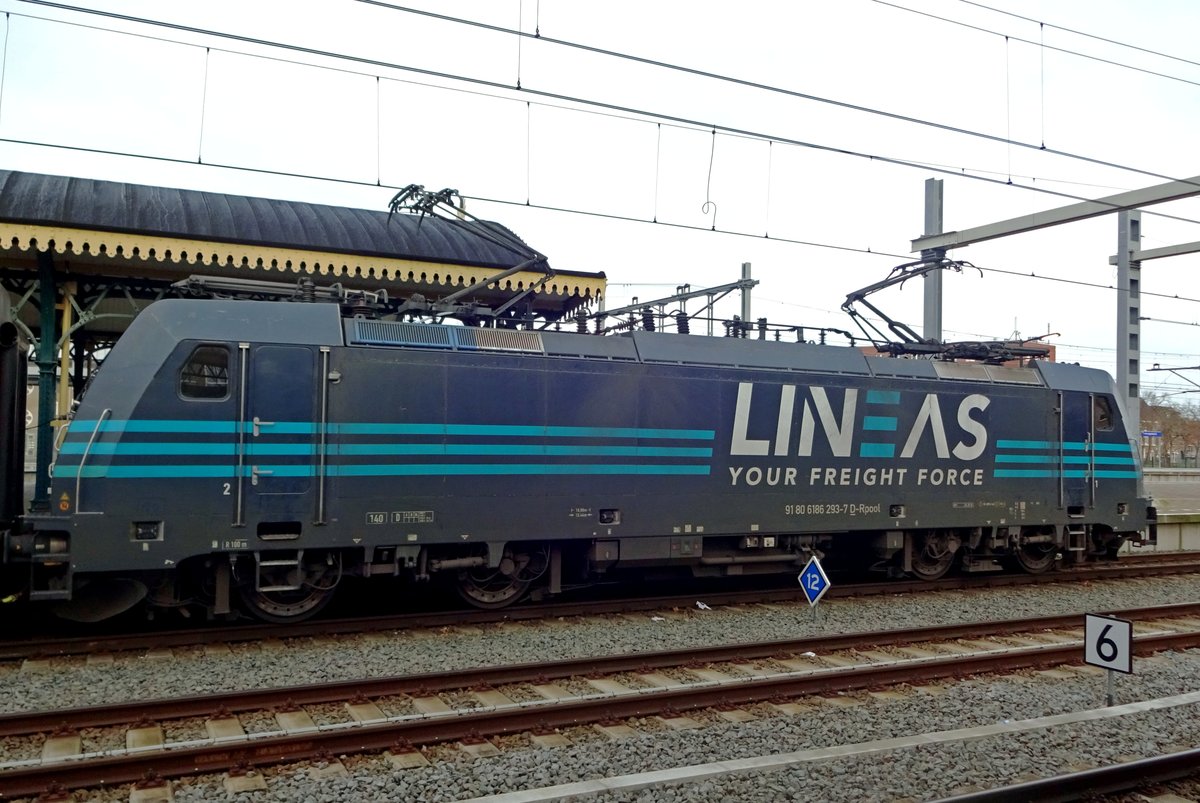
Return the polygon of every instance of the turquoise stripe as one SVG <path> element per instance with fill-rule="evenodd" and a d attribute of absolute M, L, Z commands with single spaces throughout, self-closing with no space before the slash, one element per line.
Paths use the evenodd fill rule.
<path fill-rule="evenodd" d="M 1097 465 L 1136 465 L 1134 458 L 1095 456 L 1072 456 L 1068 455 L 1063 458 L 1064 463 L 1073 464 L 1086 464 L 1093 463 Z"/>
<path fill-rule="evenodd" d="M 90 455 L 189 455 L 193 456 L 206 455 L 218 455 L 229 456 L 235 454 L 236 443 L 171 443 L 97 442 L 91 445 Z M 65 455 L 72 454 L 83 454 L 87 449 L 87 443 L 83 441 L 71 441 L 63 444 L 58 453 Z"/>
<path fill-rule="evenodd" d="M 508 444 L 342 444 L 330 447 L 330 454 L 353 455 L 499 455 L 522 456 L 608 456 L 712 458 L 712 448 L 620 446 L 568 446 Z"/>
<path fill-rule="evenodd" d="M 231 465 L 90 465 L 84 467 L 82 477 L 87 478 L 130 479 L 199 478 L 223 478 L 232 479 L 236 477 L 235 467 Z M 261 473 L 269 472 L 269 477 L 315 477 L 315 467 L 308 465 L 265 465 L 258 467 Z M 55 466 L 54 477 L 75 478 L 79 466 Z M 250 477 L 252 472 L 251 466 L 243 466 L 243 477 Z"/>
<path fill-rule="evenodd" d="M 710 475 L 710 467 L 706 465 L 600 464 L 439 464 L 385 465 L 343 465 L 330 467 L 330 473 L 337 476 L 425 476 L 478 475 Z"/>
<path fill-rule="evenodd" d="M 229 465 L 166 465 L 160 466 L 144 465 L 111 466 L 90 465 L 83 467 L 82 478 L 114 478 L 118 479 L 135 478 L 211 478 L 232 479 L 235 475 L 234 467 Z M 53 476 L 57 478 L 75 478 L 78 474 L 78 465 L 68 466 L 56 465 Z"/>
<path fill-rule="evenodd" d="M 507 475 L 710 475 L 711 469 L 706 465 L 624 464 L 386 464 L 382 465 L 347 465 L 326 467 L 330 476 L 454 476 Z M 89 478 L 132 479 L 193 478 L 235 478 L 235 470 L 233 466 L 179 465 L 149 465 L 105 466 L 84 466 L 82 477 Z M 269 482 L 272 477 L 311 477 L 315 475 L 315 467 L 307 465 L 271 465 L 258 467 L 260 473 L 271 472 L 259 482 Z M 77 476 L 78 466 L 55 466 L 55 478 L 73 478 Z M 243 476 L 249 477 L 252 469 L 246 465 Z"/>
<path fill-rule="evenodd" d="M 1129 453 L 1133 450 L 1131 444 L 1072 442 L 1065 442 L 1063 446 L 1064 450 L 1071 450 L 1088 451 L 1089 445 L 1092 451 L 1118 452 Z M 1059 443 L 1048 441 L 997 440 L 996 445 L 998 449 L 1020 449 L 1057 451 Z"/>
<path fill-rule="evenodd" d="M 894 405 L 900 403 L 900 391 L 891 391 L 869 390 L 866 396 L 867 403 L 872 404 L 889 404 Z"/>
<path fill-rule="evenodd" d="M 561 446 L 502 444 L 330 444 L 325 451 L 331 455 L 489 455 L 532 456 L 620 456 L 645 457 L 712 458 L 712 449 L 700 447 L 588 446 Z M 237 447 L 235 443 L 201 443 L 101 442 L 92 444 L 90 455 L 140 456 L 155 455 L 217 456 L 235 456 Z M 293 444 L 252 442 L 247 444 L 247 456 L 276 455 L 305 456 L 319 453 L 316 444 L 308 443 Z M 63 444 L 60 455 L 82 455 L 87 449 L 86 442 L 74 441 Z"/>
<path fill-rule="evenodd" d="M 863 420 L 863 430 L 868 431 L 895 431 L 897 428 L 897 418 L 893 417 L 875 416 L 865 416 Z"/>
<path fill-rule="evenodd" d="M 1057 448 L 1056 443 L 1047 441 L 1000 440 L 996 443 L 997 449 L 1035 449 L 1048 450 Z"/>
<path fill-rule="evenodd" d="M 233 434 L 236 430 L 235 422 L 231 421 L 163 420 L 110 420 L 103 421 L 97 430 L 100 432 L 124 432 L 147 433 L 156 432 Z M 71 434 L 88 436 L 97 429 L 95 420 L 74 420 L 70 426 Z"/>
<path fill-rule="evenodd" d="M 1062 459 L 1064 464 L 1077 465 L 1087 465 L 1093 463 L 1097 465 L 1136 465 L 1134 458 L 1076 455 L 1064 455 Z M 1035 464 L 1040 463 L 1051 464 L 1057 462 L 1058 457 L 1053 455 L 997 454 L 996 463 L 1030 463 Z"/>
<path fill-rule="evenodd" d="M 200 442 L 166 443 L 138 442 L 99 442 L 92 445 L 89 455 L 138 456 L 162 455 L 201 456 L 235 456 L 238 446 L 234 443 L 204 443 Z M 311 455 L 317 452 L 316 444 L 307 443 L 295 444 L 279 443 L 247 443 L 246 455 Z M 63 444 L 59 454 L 83 454 L 87 449 L 86 442 L 75 441 Z"/>
<path fill-rule="evenodd" d="M 164 420 L 137 419 L 133 420 L 106 420 L 97 429 L 95 420 L 75 420 L 70 425 L 71 434 L 87 437 L 94 431 L 105 433 L 160 433 L 189 434 L 235 434 L 237 430 L 236 422 L 229 421 Z M 311 422 L 273 422 L 260 424 L 260 431 L 264 434 L 314 434 L 318 428 L 316 424 Z M 246 421 L 243 432 L 252 432 L 254 424 Z"/>
<path fill-rule="evenodd" d="M 634 438 L 715 440 L 715 430 L 618 427 L 588 427 L 414 423 L 330 423 L 326 429 L 329 434 L 371 435 L 375 434 L 464 435 L 535 437 Z M 238 430 L 233 421 L 213 421 L 136 419 L 132 420 L 106 420 L 97 429 L 95 420 L 75 420 L 71 425 L 72 434 L 86 436 L 93 432 L 182 433 L 233 434 Z M 314 422 L 274 422 L 260 425 L 260 430 L 264 435 L 287 434 L 314 434 L 320 429 Z M 252 431 L 253 423 L 245 422 L 245 431 Z"/>
<path fill-rule="evenodd" d="M 860 457 L 877 458 L 890 458 L 894 457 L 895 449 L 895 444 L 885 443 L 869 443 L 865 442 L 860 444 Z"/>
<path fill-rule="evenodd" d="M 994 469 L 993 476 L 997 478 L 1051 478 L 1060 476 L 1059 472 L 1053 469 Z M 1137 479 L 1139 475 L 1137 471 L 1097 470 L 1094 474 L 1094 478 L 1119 479 Z M 1085 470 L 1069 470 L 1062 472 L 1061 476 L 1067 478 L 1086 478 L 1089 473 Z"/>
<path fill-rule="evenodd" d="M 350 423 L 330 425 L 330 432 L 345 435 L 455 435 L 533 437 L 628 438 L 715 440 L 715 431 L 709 430 L 547 426 L 447 424 L 401 424 Z"/>

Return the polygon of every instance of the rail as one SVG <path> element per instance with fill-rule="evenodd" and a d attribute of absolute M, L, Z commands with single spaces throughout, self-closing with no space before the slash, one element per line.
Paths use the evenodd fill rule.
<path fill-rule="evenodd" d="M 1194 749 L 1093 769 L 942 799 L 935 803 L 1026 803 L 1031 800 L 1043 803 L 1054 803 L 1093 799 L 1101 795 L 1117 794 L 1200 774 L 1200 749 Z"/>
<path fill-rule="evenodd" d="M 434 744 L 606 721 L 728 706 L 740 706 L 783 698 L 863 690 L 890 685 L 1059 664 L 1079 660 L 1082 644 L 1073 642 L 925 658 L 906 659 L 847 667 L 766 674 L 744 679 L 709 680 L 681 687 L 630 690 L 627 694 L 604 693 L 539 702 L 496 705 L 486 708 L 323 726 L 290 735 L 267 734 L 244 741 L 210 739 L 151 750 L 145 749 L 24 765 L 0 771 L 0 796 L 39 795 L 51 788 L 74 789 L 133 782 L 149 777 L 167 778 L 308 760 L 325 755 L 402 749 L 407 745 Z M 1133 640 L 1136 654 L 1200 646 L 1200 630 L 1144 635 Z M 681 651 L 688 662 L 714 660 L 704 651 Z M 645 655 L 617 655 L 616 660 L 641 666 Z M 587 670 L 619 671 L 620 666 L 600 665 L 594 660 L 586 663 Z M 476 683 L 478 670 L 457 675 L 457 683 Z M 748 645 L 735 645 L 735 660 L 746 661 Z M 1034 627 L 1044 630 L 1051 620 L 1033 619 Z M 998 623 L 980 623 L 993 634 Z M 532 669 L 548 670 L 544 663 Z"/>
<path fill-rule="evenodd" d="M 179 699 L 144 700 L 74 709 L 0 714 L 0 738 L 48 731 L 64 727 L 75 729 L 110 726 L 137 720 L 149 721 L 263 709 L 330 703 L 360 697 L 375 698 L 419 693 L 429 694 L 465 688 L 541 682 L 596 673 L 640 672 L 692 664 L 734 662 L 765 659 L 780 655 L 839 651 L 908 645 L 917 642 L 994 637 L 1029 632 L 1080 627 L 1084 613 L 1066 615 L 933 626 L 902 630 L 868 631 L 751 643 L 734 643 L 701 648 L 688 648 L 429 673 L 203 695 Z M 1132 620 L 1200 616 L 1200 601 L 1108 612 L 1115 617 Z M 1069 660 L 1082 654 L 1078 644 L 1034 647 L 1042 655 L 1054 646 L 1053 659 Z M 1137 643 L 1145 646 L 1153 637 L 1139 637 Z M 955 655 L 948 659 L 970 660 L 970 656 Z M 922 666 L 937 666 L 937 661 L 926 661 Z M 1023 657 L 1028 653 L 1013 649 L 1012 653 Z"/>
<path fill-rule="evenodd" d="M 806 599 L 795 584 L 749 590 L 693 591 L 667 596 L 573 600 L 563 599 L 490 610 L 462 609 L 393 613 L 366 617 L 320 618 L 286 625 L 250 623 L 132 633 L 106 632 L 87 635 L 0 640 L 0 661 L 132 650 L 193 646 L 216 643 L 240 643 L 270 638 L 297 638 L 469 625 L 479 626 L 493 623 L 641 612 L 694 606 L 699 597 L 712 606 L 765 603 L 797 603 Z M 832 587 L 824 599 L 989 588 L 1138 577 L 1200 572 L 1200 561 L 1195 553 L 1159 553 L 1125 555 L 1120 562 L 1091 565 L 1038 575 L 1016 574 L 950 576 L 937 581 L 901 580 L 854 584 L 840 583 Z"/>

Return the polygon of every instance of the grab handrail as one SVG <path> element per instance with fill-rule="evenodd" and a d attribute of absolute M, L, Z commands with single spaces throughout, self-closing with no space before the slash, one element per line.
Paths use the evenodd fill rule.
<path fill-rule="evenodd" d="M 76 474 L 75 509 L 77 514 L 86 512 L 82 509 L 81 502 L 81 483 L 83 470 L 93 445 L 104 421 L 111 413 L 111 409 L 105 408 L 98 418 L 94 427 L 90 438 L 81 457 Z"/>

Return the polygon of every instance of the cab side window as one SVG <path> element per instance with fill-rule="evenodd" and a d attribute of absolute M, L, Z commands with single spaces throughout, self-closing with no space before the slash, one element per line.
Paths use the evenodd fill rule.
<path fill-rule="evenodd" d="M 218 400 L 227 398 L 229 394 L 229 352 L 225 347 L 219 346 L 203 345 L 195 348 L 182 367 L 179 378 L 179 392 L 182 397 L 188 399 Z"/>
<path fill-rule="evenodd" d="M 1112 431 L 1114 427 L 1114 421 L 1112 405 L 1110 399 L 1106 397 L 1098 396 L 1094 398 L 1093 407 L 1093 418 L 1097 431 Z"/>

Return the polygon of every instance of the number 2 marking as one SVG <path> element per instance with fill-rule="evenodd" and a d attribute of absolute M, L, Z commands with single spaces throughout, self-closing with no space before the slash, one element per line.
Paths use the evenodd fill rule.
<path fill-rule="evenodd" d="M 225 482 L 227 483 L 223 483 L 223 495 L 230 495 L 231 489 L 231 483 Z"/>

